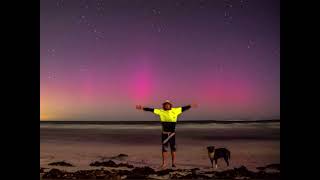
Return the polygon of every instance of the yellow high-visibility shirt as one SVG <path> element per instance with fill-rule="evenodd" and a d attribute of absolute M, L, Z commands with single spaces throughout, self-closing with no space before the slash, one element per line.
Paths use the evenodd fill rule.
<path fill-rule="evenodd" d="M 171 108 L 171 110 L 158 109 L 154 109 L 154 114 L 156 114 L 160 116 L 161 123 L 162 122 L 177 122 L 178 115 L 179 116 L 182 112 L 182 108 L 180 107 L 176 108 Z"/>

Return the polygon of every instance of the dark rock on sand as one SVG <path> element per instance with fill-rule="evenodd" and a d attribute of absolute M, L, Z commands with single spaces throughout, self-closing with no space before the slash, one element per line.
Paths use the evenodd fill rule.
<path fill-rule="evenodd" d="M 132 170 L 127 176 L 126 179 L 152 179 L 147 177 L 149 176 L 147 175 L 154 174 L 157 172 L 155 170 L 151 168 L 146 166 L 147 167 L 137 167 Z"/>
<path fill-rule="evenodd" d="M 134 166 L 126 163 L 121 163 L 117 165 L 119 166 L 117 167 L 125 167 L 130 168 L 134 168 Z"/>
<path fill-rule="evenodd" d="M 240 167 L 223 171 L 208 171 L 206 172 L 198 171 L 198 168 L 190 169 L 178 169 L 176 170 L 172 169 L 168 169 L 157 171 L 149 167 L 137 167 L 131 170 L 124 170 L 114 169 L 110 171 L 102 169 L 96 170 L 82 170 L 74 172 L 69 172 L 63 171 L 56 169 L 52 169 L 48 172 L 44 172 L 43 179 L 106 179 L 119 180 L 124 178 L 129 179 L 153 179 L 149 177 L 149 175 L 164 176 L 169 174 L 170 179 L 243 179 L 276 180 L 280 180 L 280 172 L 272 172 L 272 173 L 264 171 L 254 172 L 249 170 L 244 166 Z M 209 173 L 214 177 L 207 176 Z"/>
<path fill-rule="evenodd" d="M 159 176 L 161 176 L 169 174 L 170 172 L 174 172 L 176 170 L 170 169 L 166 169 L 158 171 L 155 173 Z"/>
<path fill-rule="evenodd" d="M 262 167 L 257 167 L 256 169 L 260 170 L 261 171 L 268 170 L 266 169 L 271 169 L 280 171 L 280 164 L 269 164 L 269 165 Z"/>
<path fill-rule="evenodd" d="M 191 173 L 186 174 L 188 175 L 182 175 L 178 173 L 172 174 L 170 175 L 170 179 L 211 179 L 211 177 L 201 174 L 197 174 L 195 170 L 194 170 L 192 171 L 191 172 Z"/>
<path fill-rule="evenodd" d="M 134 168 L 131 172 L 134 174 L 138 174 L 147 175 L 154 174 L 156 173 L 155 170 L 149 167 L 145 166 L 146 167 L 138 167 Z"/>
<path fill-rule="evenodd" d="M 94 170 L 78 170 L 80 171 L 76 171 L 74 174 L 74 176 L 78 179 L 95 179 L 97 176 L 100 177 L 104 178 L 106 175 L 103 170 L 97 170 L 95 173 Z"/>
<path fill-rule="evenodd" d="M 65 172 L 62 171 L 58 169 L 51 169 L 51 170 L 43 175 L 43 179 L 56 179 L 63 178 L 63 177 L 65 173 Z"/>
<path fill-rule="evenodd" d="M 251 171 L 246 168 L 245 166 L 241 166 L 241 167 L 223 171 L 219 172 L 215 171 L 212 172 L 214 178 L 219 179 L 271 179 L 275 180 L 276 179 L 280 179 L 280 173 L 268 173 L 264 171 L 256 172 Z M 205 173 L 208 174 L 208 172 Z"/>
<path fill-rule="evenodd" d="M 64 161 L 59 161 L 57 162 L 53 162 L 48 164 L 48 165 L 55 166 L 67 166 L 71 167 L 75 165 L 73 165 Z"/>
<path fill-rule="evenodd" d="M 96 161 L 92 163 L 90 163 L 90 166 L 98 166 L 113 167 L 117 167 L 117 164 L 111 160 L 107 161 L 101 161 L 103 162 Z"/>
<path fill-rule="evenodd" d="M 178 178 L 179 179 L 212 179 L 212 178 L 205 175 L 200 175 L 202 174 L 196 175 L 198 174 L 192 174 L 192 173 Z M 172 179 L 174 179 L 173 177 Z"/>
<path fill-rule="evenodd" d="M 126 175 L 130 175 L 133 173 L 131 171 L 127 170 L 116 170 L 115 169 L 111 170 L 113 173 L 121 176 Z"/>
<path fill-rule="evenodd" d="M 147 179 L 147 176 L 146 175 L 138 174 L 132 174 L 130 175 L 129 175 L 125 178 L 126 180 L 137 179 Z"/>
<path fill-rule="evenodd" d="M 104 178 L 104 179 L 113 180 L 122 180 L 121 176 L 119 175 L 109 175 L 105 177 Z"/>
<path fill-rule="evenodd" d="M 129 156 L 126 154 L 118 154 L 120 155 L 110 157 L 100 156 L 99 157 L 102 161 L 111 160 L 123 160 L 127 158 Z"/>
<path fill-rule="evenodd" d="M 132 165 L 126 164 L 128 163 L 123 163 L 117 164 L 113 161 L 111 160 L 107 160 L 109 161 L 101 161 L 103 162 L 96 161 L 92 163 L 90 163 L 90 166 L 97 166 L 112 167 L 125 167 L 131 168 L 135 167 Z"/>
<path fill-rule="evenodd" d="M 238 168 L 234 168 L 234 175 L 238 177 L 251 177 L 253 174 L 254 173 L 250 171 L 244 166 L 242 166 Z"/>
<path fill-rule="evenodd" d="M 280 179 L 280 172 L 266 173 L 268 172 L 262 171 L 258 171 L 260 172 L 254 174 L 256 175 L 252 178 L 261 179 Z"/>
<path fill-rule="evenodd" d="M 190 170 L 192 174 L 196 174 L 199 169 L 200 168 L 194 168 Z"/>
<path fill-rule="evenodd" d="M 265 167 L 266 169 L 270 169 L 279 170 L 280 172 L 280 164 L 270 164 Z"/>
<path fill-rule="evenodd" d="M 110 158 L 113 159 L 123 159 L 128 157 L 128 155 L 126 154 L 120 154 L 118 155 Z"/>
<path fill-rule="evenodd" d="M 41 168 L 40 166 L 40 173 L 44 173 L 44 169 L 47 169 L 45 168 Z"/>
<path fill-rule="evenodd" d="M 115 174 L 105 170 L 81 170 L 74 172 L 70 172 L 62 171 L 57 169 L 53 169 L 43 175 L 43 179 L 103 179 L 120 180 L 121 178 L 121 176 L 117 174 Z"/>
<path fill-rule="evenodd" d="M 267 168 L 265 167 L 258 167 L 255 169 L 262 171 L 263 171 Z"/>
<path fill-rule="evenodd" d="M 198 168 L 194 168 L 192 169 L 190 170 L 192 171 L 201 170 Z"/>
<path fill-rule="evenodd" d="M 254 172 L 249 171 L 245 166 L 240 166 L 242 167 L 232 169 L 219 172 L 215 172 L 214 175 L 215 177 L 220 178 L 225 178 L 232 179 L 237 177 L 238 178 L 254 177 Z"/>

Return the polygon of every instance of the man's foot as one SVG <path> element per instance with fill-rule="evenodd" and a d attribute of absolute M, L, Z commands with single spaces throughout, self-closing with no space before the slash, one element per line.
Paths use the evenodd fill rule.
<path fill-rule="evenodd" d="M 165 169 L 166 168 L 166 164 L 162 164 L 160 168 L 163 169 Z"/>

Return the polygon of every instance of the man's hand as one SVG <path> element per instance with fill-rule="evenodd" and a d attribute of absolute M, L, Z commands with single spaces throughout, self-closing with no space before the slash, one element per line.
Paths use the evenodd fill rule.
<path fill-rule="evenodd" d="M 136 105 L 136 109 L 141 110 L 143 109 L 143 106 L 140 105 Z"/>
<path fill-rule="evenodd" d="M 198 104 L 194 103 L 192 103 L 191 106 L 193 108 L 197 108 L 198 106 Z"/>

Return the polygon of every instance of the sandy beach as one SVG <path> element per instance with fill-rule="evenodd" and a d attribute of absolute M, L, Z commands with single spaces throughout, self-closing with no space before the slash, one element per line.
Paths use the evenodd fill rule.
<path fill-rule="evenodd" d="M 74 124 L 68 125 L 44 124 L 40 124 L 40 167 L 47 168 L 54 168 L 48 163 L 64 160 L 74 165 L 74 167 L 55 167 L 55 168 L 73 171 L 94 168 L 88 165 L 94 161 L 106 159 L 117 155 L 121 153 L 128 155 L 125 159 L 114 161 L 127 163 L 139 167 L 147 166 L 158 170 L 161 162 L 161 152 L 160 137 L 161 129 L 160 125 L 80 125 Z M 177 127 L 177 167 L 184 169 L 198 168 L 206 170 L 210 168 L 210 164 L 207 154 L 206 148 L 209 144 L 218 147 L 227 147 L 231 152 L 231 162 L 228 168 L 222 159 L 219 163 L 219 170 L 224 170 L 229 169 L 243 165 L 251 170 L 256 171 L 256 167 L 263 166 L 274 163 L 280 163 L 280 123 L 247 124 L 235 123 L 233 124 L 179 124 Z M 170 160 L 168 164 L 170 167 Z"/>

